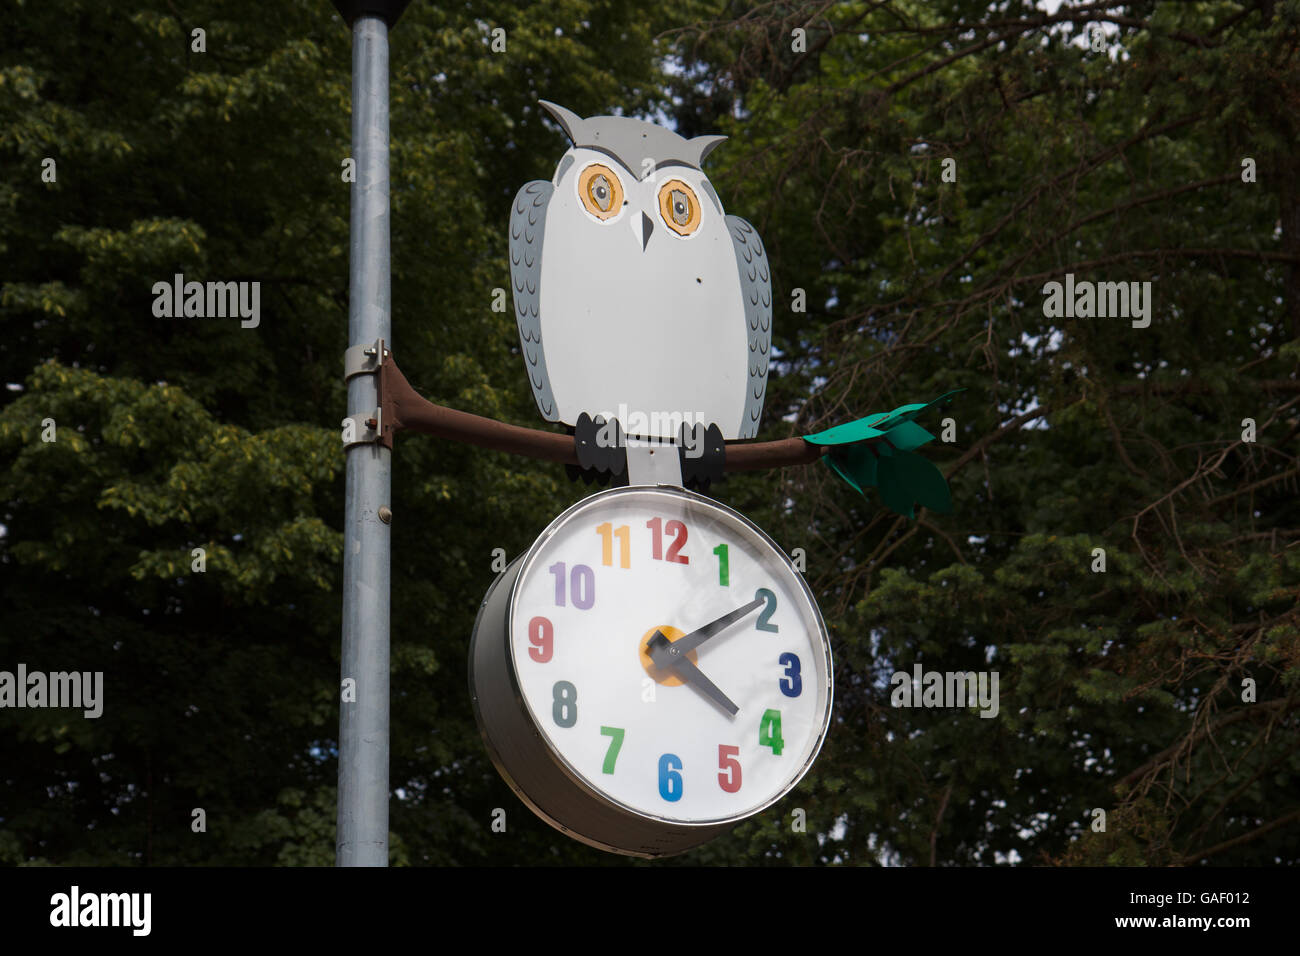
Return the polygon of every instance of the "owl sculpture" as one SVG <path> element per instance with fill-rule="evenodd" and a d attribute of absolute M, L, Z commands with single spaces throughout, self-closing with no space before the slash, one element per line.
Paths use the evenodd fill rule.
<path fill-rule="evenodd" d="M 751 438 L 758 432 L 768 374 L 772 311 L 771 283 L 765 250 L 755 229 L 743 219 L 727 214 L 700 163 L 726 137 L 702 136 L 687 139 L 663 127 L 629 117 L 601 116 L 582 118 L 557 104 L 541 101 L 573 143 L 560 160 L 552 180 L 527 182 L 515 196 L 510 225 L 511 276 L 518 329 L 532 390 L 543 419 L 580 428 L 598 417 L 617 421 L 624 434 L 649 439 L 682 439 L 682 425 L 706 427 L 720 439 Z"/>

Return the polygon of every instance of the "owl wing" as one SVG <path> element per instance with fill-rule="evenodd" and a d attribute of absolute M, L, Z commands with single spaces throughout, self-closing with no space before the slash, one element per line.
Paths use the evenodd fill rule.
<path fill-rule="evenodd" d="M 739 433 L 740 438 L 756 437 L 763 407 L 769 364 L 772 317 L 772 299 L 770 273 L 765 250 L 757 233 L 747 221 L 734 215 L 726 215 L 726 221 L 733 241 L 739 273 L 749 344 L 749 373 L 743 419 Z"/>
<path fill-rule="evenodd" d="M 511 275 L 516 318 L 521 344 L 534 396 L 543 418 L 548 421 L 558 421 L 559 417 L 545 363 L 540 320 L 540 282 L 542 247 L 547 206 L 555 188 L 549 181 L 530 181 L 516 193 L 510 219 L 510 241 Z"/>

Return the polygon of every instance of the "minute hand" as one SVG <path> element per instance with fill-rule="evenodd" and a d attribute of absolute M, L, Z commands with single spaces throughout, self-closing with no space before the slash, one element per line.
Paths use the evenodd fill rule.
<path fill-rule="evenodd" d="M 695 630 L 672 642 L 672 646 L 678 653 L 683 654 L 697 647 L 756 609 L 765 602 L 765 598 L 756 598 L 755 600 Z"/>

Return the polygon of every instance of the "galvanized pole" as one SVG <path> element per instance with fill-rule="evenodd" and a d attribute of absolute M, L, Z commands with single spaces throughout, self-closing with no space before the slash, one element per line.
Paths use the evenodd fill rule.
<path fill-rule="evenodd" d="M 391 451 L 378 443 L 351 444 L 346 453 L 346 486 L 342 644 L 342 692 L 340 724 L 336 864 L 340 866 L 384 866 L 388 865 L 390 596 L 390 528 L 379 516 L 390 507 Z M 388 23 L 380 16 L 361 14 L 353 22 L 352 155 L 356 178 L 351 187 L 349 346 L 391 342 L 389 190 L 389 70 Z M 375 415 L 378 406 L 377 375 L 360 373 L 348 379 L 348 414 L 362 421 Z"/>

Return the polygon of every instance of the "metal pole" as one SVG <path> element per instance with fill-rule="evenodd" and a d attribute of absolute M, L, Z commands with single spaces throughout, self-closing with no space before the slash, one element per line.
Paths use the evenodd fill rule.
<path fill-rule="evenodd" d="M 379 509 L 390 505 L 391 451 L 376 443 L 352 445 L 346 453 L 346 487 L 341 678 L 355 681 L 355 700 L 350 703 L 344 690 L 340 720 L 336 864 L 340 866 L 384 866 L 388 865 L 390 596 L 390 528 L 379 517 Z M 352 149 L 356 178 L 351 188 L 349 345 L 391 343 L 389 198 L 389 111 L 388 26 L 380 16 L 359 16 L 353 24 Z M 373 415 L 378 405 L 377 375 L 355 375 L 348 381 L 348 414 Z"/>

